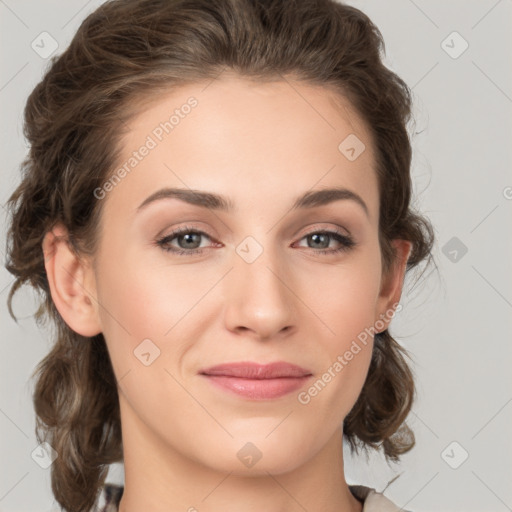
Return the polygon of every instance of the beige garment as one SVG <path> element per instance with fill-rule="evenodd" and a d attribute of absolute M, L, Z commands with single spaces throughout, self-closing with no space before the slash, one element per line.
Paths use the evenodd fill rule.
<path fill-rule="evenodd" d="M 363 512 L 409 512 L 399 507 L 391 501 L 383 494 L 376 491 L 375 489 L 359 485 L 349 485 L 349 488 L 353 495 L 363 503 Z"/>

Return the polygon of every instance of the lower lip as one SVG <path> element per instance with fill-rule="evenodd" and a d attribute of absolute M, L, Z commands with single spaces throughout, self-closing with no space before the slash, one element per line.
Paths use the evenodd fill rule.
<path fill-rule="evenodd" d="M 287 377 L 268 379 L 248 379 L 224 376 L 216 376 L 204 375 L 215 385 L 223 389 L 253 400 L 265 400 L 278 398 L 299 389 L 312 376 L 296 377 Z"/>

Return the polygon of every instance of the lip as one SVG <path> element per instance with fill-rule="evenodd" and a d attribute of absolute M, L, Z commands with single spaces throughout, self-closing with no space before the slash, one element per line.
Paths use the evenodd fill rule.
<path fill-rule="evenodd" d="M 227 363 L 200 370 L 199 374 L 207 378 L 211 383 L 224 390 L 252 400 L 266 400 L 278 398 L 294 391 L 302 386 L 313 375 L 310 371 L 294 364 L 281 361 L 268 364 L 262 364 L 251 362 L 245 362 Z"/>

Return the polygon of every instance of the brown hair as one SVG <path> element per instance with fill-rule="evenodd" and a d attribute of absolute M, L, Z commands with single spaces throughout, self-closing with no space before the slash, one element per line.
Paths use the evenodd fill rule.
<path fill-rule="evenodd" d="M 84 20 L 65 53 L 53 58 L 41 82 L 35 87 L 26 104 L 24 132 L 31 148 L 22 166 L 23 178 L 8 203 L 12 220 L 8 232 L 8 259 L 6 267 L 16 278 L 7 301 L 13 319 L 12 298 L 18 287 L 29 282 L 43 297 L 35 319 L 41 325 L 45 312 L 56 328 L 54 346 L 38 366 L 34 398 L 38 441 L 47 440 L 59 454 L 52 466 L 52 491 L 63 509 L 74 512 L 88 511 L 94 504 L 111 463 L 122 461 L 123 456 L 117 386 L 103 335 L 86 338 L 72 331 L 61 318 L 51 298 L 42 251 L 43 236 L 58 222 L 62 222 L 69 232 L 70 244 L 77 254 L 95 252 L 101 207 L 93 192 L 115 168 L 124 124 L 135 112 L 133 106 L 163 90 L 200 80 L 212 80 L 226 68 L 254 80 L 283 80 L 285 76 L 330 88 L 349 100 L 366 124 L 374 139 L 380 198 L 379 235 L 384 272 L 395 262 L 391 239 L 404 239 L 413 242 L 407 272 L 431 255 L 434 236 L 429 221 L 411 210 L 411 147 L 406 126 L 411 116 L 411 92 L 405 83 L 380 61 L 384 45 L 380 32 L 365 14 L 353 7 L 329 0 L 109 0 Z M 404 356 L 408 354 L 387 331 L 377 334 L 367 379 L 356 403 L 344 421 L 344 435 L 352 450 L 382 447 L 386 458 L 394 460 L 414 446 L 414 435 L 405 422 L 415 395 L 413 376 Z"/>

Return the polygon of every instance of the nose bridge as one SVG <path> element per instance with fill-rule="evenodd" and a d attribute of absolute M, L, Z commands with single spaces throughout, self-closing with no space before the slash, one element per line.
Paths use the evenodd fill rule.
<path fill-rule="evenodd" d="M 276 248 L 271 247 L 272 236 L 268 235 L 261 242 L 252 236 L 248 236 L 237 245 L 235 250 L 233 270 L 228 277 L 227 306 L 226 319 L 231 329 L 244 328 L 253 331 L 261 337 L 266 337 L 274 335 L 293 324 L 294 312 L 293 295 L 287 287 L 291 287 L 289 273 L 279 252 Z"/>

